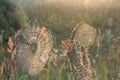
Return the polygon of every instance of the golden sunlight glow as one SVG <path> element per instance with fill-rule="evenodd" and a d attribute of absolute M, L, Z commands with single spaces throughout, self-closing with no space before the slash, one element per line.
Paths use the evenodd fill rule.
<path fill-rule="evenodd" d="M 89 1 L 90 0 L 85 0 L 84 4 L 85 8 L 87 8 Z"/>
<path fill-rule="evenodd" d="M 114 8 L 114 9 L 119 6 L 120 6 L 119 4 L 120 2 L 119 0 L 36 0 L 36 4 L 40 4 L 38 3 L 42 4 L 40 3 L 45 2 L 48 4 L 51 3 L 49 4 L 56 5 L 56 7 L 59 6 L 75 7 L 76 9 L 76 7 L 80 7 L 86 9 L 98 9 L 99 11 L 99 8 L 103 8 L 107 9 L 110 8 Z"/>
<path fill-rule="evenodd" d="M 114 4 L 115 3 L 116 4 L 117 3 L 117 0 L 116 1 L 115 0 L 48 0 L 49 2 L 54 2 L 58 4 L 64 3 L 64 4 L 69 4 L 69 5 L 81 5 L 81 4 L 84 5 L 85 8 L 88 8 L 89 6 L 94 6 L 95 5 L 97 6 L 97 5 L 101 5 L 102 6 L 104 4 L 104 5 L 111 5 L 112 6 L 111 4 Z M 101 4 L 102 4 L 102 5 Z"/>

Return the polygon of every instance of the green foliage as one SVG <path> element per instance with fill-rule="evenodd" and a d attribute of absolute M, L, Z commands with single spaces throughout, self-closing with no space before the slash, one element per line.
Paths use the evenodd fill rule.
<path fill-rule="evenodd" d="M 28 75 L 25 75 L 21 76 L 19 80 L 29 80 L 28 77 Z"/>
<path fill-rule="evenodd" d="M 21 26 L 25 26 L 26 23 L 27 25 L 27 18 L 25 14 L 21 8 L 16 4 L 11 1 L 13 0 L 0 0 L 0 33 L 1 31 L 1 30 L 5 30 L 12 31 L 17 30 L 21 28 Z"/>

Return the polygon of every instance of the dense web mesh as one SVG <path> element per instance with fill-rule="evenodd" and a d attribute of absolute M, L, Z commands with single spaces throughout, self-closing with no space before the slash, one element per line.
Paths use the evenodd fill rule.
<path fill-rule="evenodd" d="M 46 63 L 49 57 L 50 52 L 53 46 L 53 44 L 51 34 L 45 27 L 40 28 L 39 26 L 37 27 L 30 27 L 19 30 L 15 36 L 15 43 L 17 51 L 17 55 L 18 67 L 22 69 L 22 71 L 23 71 L 31 75 L 33 75 L 37 74 L 42 70 Z"/>
<path fill-rule="evenodd" d="M 89 50 L 89 46 L 92 45 L 95 39 L 96 35 L 96 29 L 93 27 L 83 22 L 78 24 L 77 25 L 74 29 L 72 33 L 72 37 L 71 35 L 74 44 L 75 46 L 75 51 L 76 55 L 74 61 L 75 59 L 74 70 L 76 72 L 77 76 L 77 80 L 93 80 L 93 78 L 95 74 L 95 70 L 92 68 L 91 61 L 88 51 Z"/>
<path fill-rule="evenodd" d="M 95 38 L 96 34 L 96 29 L 93 27 L 83 22 L 82 22 L 78 24 L 77 24 L 72 33 L 72 39 L 73 37 L 77 45 L 85 46 L 86 47 L 92 44 Z"/>

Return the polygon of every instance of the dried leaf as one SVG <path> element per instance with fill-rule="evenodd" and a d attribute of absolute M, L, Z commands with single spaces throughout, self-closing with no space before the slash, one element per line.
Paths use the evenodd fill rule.
<path fill-rule="evenodd" d="M 7 51 L 10 53 L 12 53 L 12 50 L 9 48 L 7 48 Z"/>
<path fill-rule="evenodd" d="M 118 46 L 117 53 L 120 54 L 120 46 Z"/>
<path fill-rule="evenodd" d="M 10 49 L 12 50 L 13 49 L 13 45 L 14 45 L 12 41 L 12 38 L 10 36 L 8 39 L 8 44 Z"/>
<path fill-rule="evenodd" d="M 16 48 L 13 50 L 13 54 L 16 55 Z"/>
<path fill-rule="evenodd" d="M 48 35 L 46 29 L 47 31 L 47 28 L 43 26 L 42 29 L 41 33 L 43 36 L 46 42 L 47 40 L 48 42 L 49 38 Z"/>
<path fill-rule="evenodd" d="M 72 42 L 70 41 L 72 40 L 67 39 L 69 40 L 62 41 L 61 44 L 62 44 L 61 47 L 69 52 L 72 50 L 73 46 Z"/>
<path fill-rule="evenodd" d="M 3 62 L 0 67 L 0 74 L 3 74 L 4 64 Z"/>

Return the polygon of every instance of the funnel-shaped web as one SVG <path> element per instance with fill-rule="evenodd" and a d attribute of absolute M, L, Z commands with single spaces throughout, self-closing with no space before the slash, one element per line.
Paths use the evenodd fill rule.
<path fill-rule="evenodd" d="M 46 63 L 49 57 L 50 52 L 52 48 L 53 44 L 50 32 L 48 31 L 47 30 L 45 27 L 41 28 L 39 26 L 37 27 L 32 27 L 26 28 L 19 30 L 15 36 L 15 41 L 16 41 L 15 43 L 17 51 L 17 57 L 18 67 L 23 71 L 31 75 L 35 75 L 39 73 L 42 70 Z"/>

